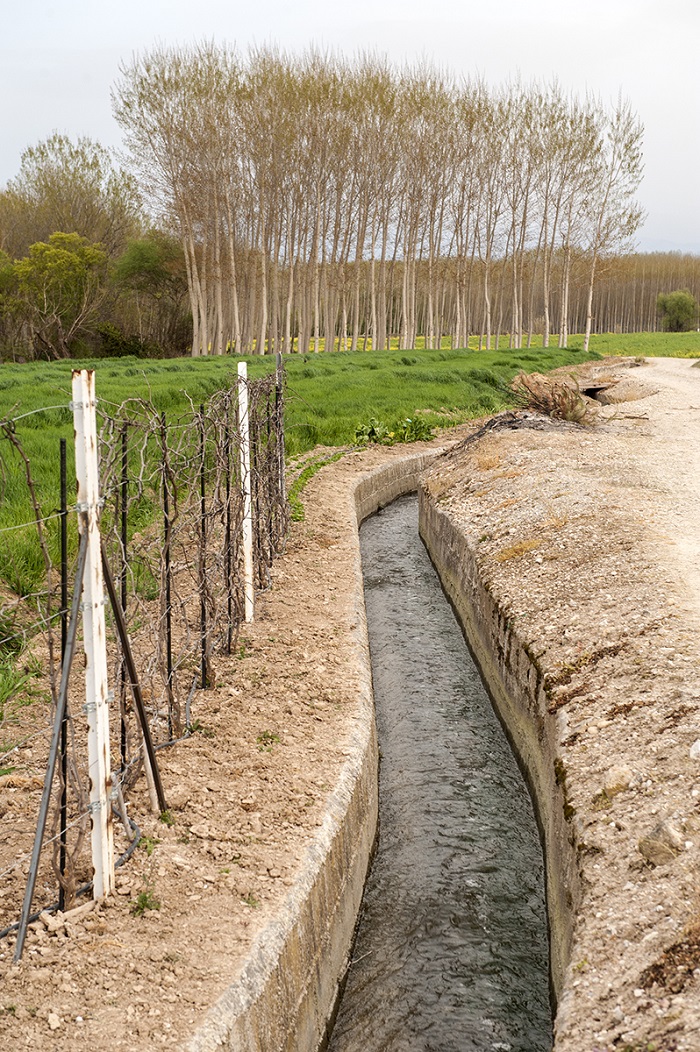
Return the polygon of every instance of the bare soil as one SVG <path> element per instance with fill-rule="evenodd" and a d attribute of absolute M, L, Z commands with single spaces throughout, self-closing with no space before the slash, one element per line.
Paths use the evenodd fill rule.
<path fill-rule="evenodd" d="M 429 489 L 469 538 L 486 583 L 544 674 L 552 720 L 556 720 L 560 746 L 558 781 L 565 786 L 568 814 L 583 880 L 583 902 L 575 924 L 573 957 L 566 992 L 558 1009 L 557 1050 L 688 1050 L 700 1048 L 700 954 L 697 933 L 700 916 L 700 745 L 690 753 L 700 734 L 700 372 L 690 361 L 653 359 L 636 369 L 633 361 L 586 366 L 579 375 L 581 387 L 612 384 L 593 426 L 495 432 L 442 458 L 430 474 Z"/>
<path fill-rule="evenodd" d="M 432 483 L 479 550 L 484 576 L 530 642 L 548 678 L 552 719 L 558 721 L 563 770 L 586 891 L 575 937 L 569 996 L 561 1003 L 557 1048 L 568 1050 L 646 1049 L 653 1040 L 658 1051 L 700 1049 L 699 951 L 700 763 L 689 751 L 700 735 L 700 372 L 685 361 L 656 360 L 638 368 L 607 362 L 587 367 L 588 380 L 614 379 L 620 402 L 599 408 L 593 427 L 498 433 L 444 459 Z M 0 1047 L 48 1050 L 181 1048 L 218 995 L 234 980 L 263 926 L 280 911 L 313 839 L 347 750 L 356 704 L 356 673 L 352 665 L 352 527 L 345 496 L 352 481 L 377 464 L 407 452 L 399 447 L 348 454 L 312 479 L 305 492 L 306 521 L 294 525 L 286 553 L 274 566 L 271 590 L 259 598 L 255 625 L 245 630 L 236 656 L 216 660 L 217 687 L 198 696 L 200 732 L 159 755 L 174 825 L 165 825 L 150 813 L 142 783 L 129 807 L 146 837 L 119 874 L 117 896 L 80 914 L 34 924 L 21 964 L 12 965 L 12 939 L 0 943 Z M 0 870 L 38 810 L 40 771 L 32 754 L 21 756 L 15 783 L 0 780 Z"/>

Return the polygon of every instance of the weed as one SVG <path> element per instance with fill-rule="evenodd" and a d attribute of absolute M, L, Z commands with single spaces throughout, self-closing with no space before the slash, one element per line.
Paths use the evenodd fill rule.
<path fill-rule="evenodd" d="M 137 916 L 143 916 L 147 911 L 158 910 L 161 908 L 161 902 L 155 898 L 152 890 L 148 889 L 139 893 L 136 899 L 132 901 L 130 908 L 132 915 Z"/>
<path fill-rule="evenodd" d="M 395 433 L 398 441 L 408 443 L 419 441 L 427 441 L 433 438 L 434 430 L 424 418 L 416 416 L 402 420 L 396 429 Z"/>
<path fill-rule="evenodd" d="M 157 845 L 161 843 L 160 839 L 144 834 L 143 833 L 139 841 L 138 847 L 145 850 L 147 857 L 151 857 Z"/>
<path fill-rule="evenodd" d="M 279 736 L 275 733 L 269 730 L 264 730 L 257 736 L 256 741 L 258 744 L 259 751 L 271 752 L 274 744 L 280 742 Z"/>
<path fill-rule="evenodd" d="M 172 814 L 170 810 L 163 810 L 159 816 L 159 820 L 165 825 L 172 828 L 175 824 L 175 819 Z"/>
<path fill-rule="evenodd" d="M 8 701 L 22 694 L 19 704 L 24 705 L 41 696 L 42 691 L 38 691 L 31 685 L 41 672 L 40 662 L 35 658 L 30 656 L 24 663 L 18 661 L 14 655 L 0 657 L 0 722 L 5 718 L 5 707 Z"/>
<path fill-rule="evenodd" d="M 203 725 L 199 719 L 195 719 L 190 725 L 189 730 L 191 734 L 199 733 L 204 737 L 210 739 L 215 737 L 216 735 L 215 731 Z"/>
<path fill-rule="evenodd" d="M 251 892 L 242 898 L 243 903 L 251 908 L 255 909 L 260 906 L 260 902 Z"/>
<path fill-rule="evenodd" d="M 361 445 L 370 444 L 390 444 L 395 436 L 393 431 L 390 431 L 386 425 L 375 417 L 371 417 L 368 422 L 356 426 L 354 435 L 356 443 Z"/>

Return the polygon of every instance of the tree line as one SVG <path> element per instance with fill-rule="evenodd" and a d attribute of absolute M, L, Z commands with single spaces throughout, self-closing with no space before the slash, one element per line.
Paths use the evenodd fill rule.
<path fill-rule="evenodd" d="M 233 48 L 205 44 L 182 48 L 155 48 L 122 67 L 112 102 L 129 153 L 125 167 L 95 142 L 55 136 L 24 153 L 19 174 L 0 194 L 0 346 L 23 346 L 26 353 L 58 357 L 90 345 L 107 353 L 241 353 L 302 350 L 413 347 L 419 337 L 431 348 L 447 337 L 458 348 L 474 335 L 488 348 L 505 332 L 518 348 L 536 333 L 565 347 L 570 332 L 660 328 L 657 293 L 697 287 L 695 258 L 629 254 L 643 215 L 635 196 L 642 174 L 642 126 L 626 100 L 607 107 L 594 97 L 576 98 L 557 86 L 513 82 L 495 88 L 421 64 L 399 69 L 374 54 L 349 59 L 312 49 L 295 56 L 269 46 L 242 55 Z"/>
<path fill-rule="evenodd" d="M 185 48 L 156 48 L 125 65 L 113 92 L 114 114 L 123 130 L 133 169 L 151 207 L 164 219 L 175 220 L 184 247 L 193 324 L 193 354 L 269 348 L 290 351 L 295 334 L 301 346 L 357 346 L 367 337 L 380 351 L 395 334 L 404 348 L 412 347 L 420 330 L 431 347 L 447 334 L 458 347 L 475 331 L 489 347 L 496 329 L 495 305 L 507 276 L 506 325 L 518 347 L 540 311 L 546 344 L 554 327 L 567 344 L 573 258 L 583 253 L 587 260 L 586 332 L 590 332 L 595 273 L 601 259 L 628 246 L 643 217 L 634 197 L 642 175 L 641 124 L 624 99 L 610 109 L 591 96 L 578 100 L 556 86 L 524 85 L 517 81 L 492 89 L 480 80 L 459 80 L 426 64 L 397 69 L 375 54 L 349 59 L 312 49 L 294 56 L 272 47 L 253 49 L 244 58 L 234 49 L 207 44 Z"/>

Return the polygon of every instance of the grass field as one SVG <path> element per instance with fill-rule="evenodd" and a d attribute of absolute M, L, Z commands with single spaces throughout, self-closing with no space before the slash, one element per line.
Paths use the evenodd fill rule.
<path fill-rule="evenodd" d="M 430 426 L 447 426 L 499 410 L 509 403 L 507 384 L 518 371 L 545 371 L 582 360 L 582 337 L 573 336 L 570 351 L 537 348 L 509 351 L 505 337 L 499 351 L 457 350 L 425 350 L 294 355 L 286 360 L 286 447 L 289 458 L 318 445 L 335 446 L 353 443 L 357 428 L 377 424 L 386 431 L 399 434 L 408 419 L 418 416 Z M 83 366 L 95 369 L 98 398 L 104 411 L 130 397 L 146 397 L 174 423 L 207 397 L 235 380 L 237 359 L 227 357 L 157 361 L 120 359 L 0 365 L 0 419 L 11 418 L 28 457 L 43 513 L 50 516 L 58 507 L 59 437 L 68 439 L 70 473 L 72 456 L 71 368 Z M 33 531 L 15 528 L 32 520 L 23 463 L 5 438 L 0 441 L 0 563 L 18 565 L 26 579 L 43 574 L 39 553 L 30 553 L 29 546 L 36 548 Z M 615 354 L 700 356 L 700 333 L 592 337 L 592 356 Z M 255 377 L 275 368 L 272 357 L 249 357 L 249 375 Z M 0 576 L 11 583 L 0 564 Z"/>

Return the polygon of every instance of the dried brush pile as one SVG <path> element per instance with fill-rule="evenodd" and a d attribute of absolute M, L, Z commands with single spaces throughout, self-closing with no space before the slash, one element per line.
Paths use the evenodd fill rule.
<path fill-rule="evenodd" d="M 571 382 L 562 381 L 537 373 L 519 373 L 512 382 L 511 387 L 519 406 L 541 413 L 553 418 L 581 424 L 591 424 L 594 418 L 594 409 L 582 396 L 576 386 Z"/>

